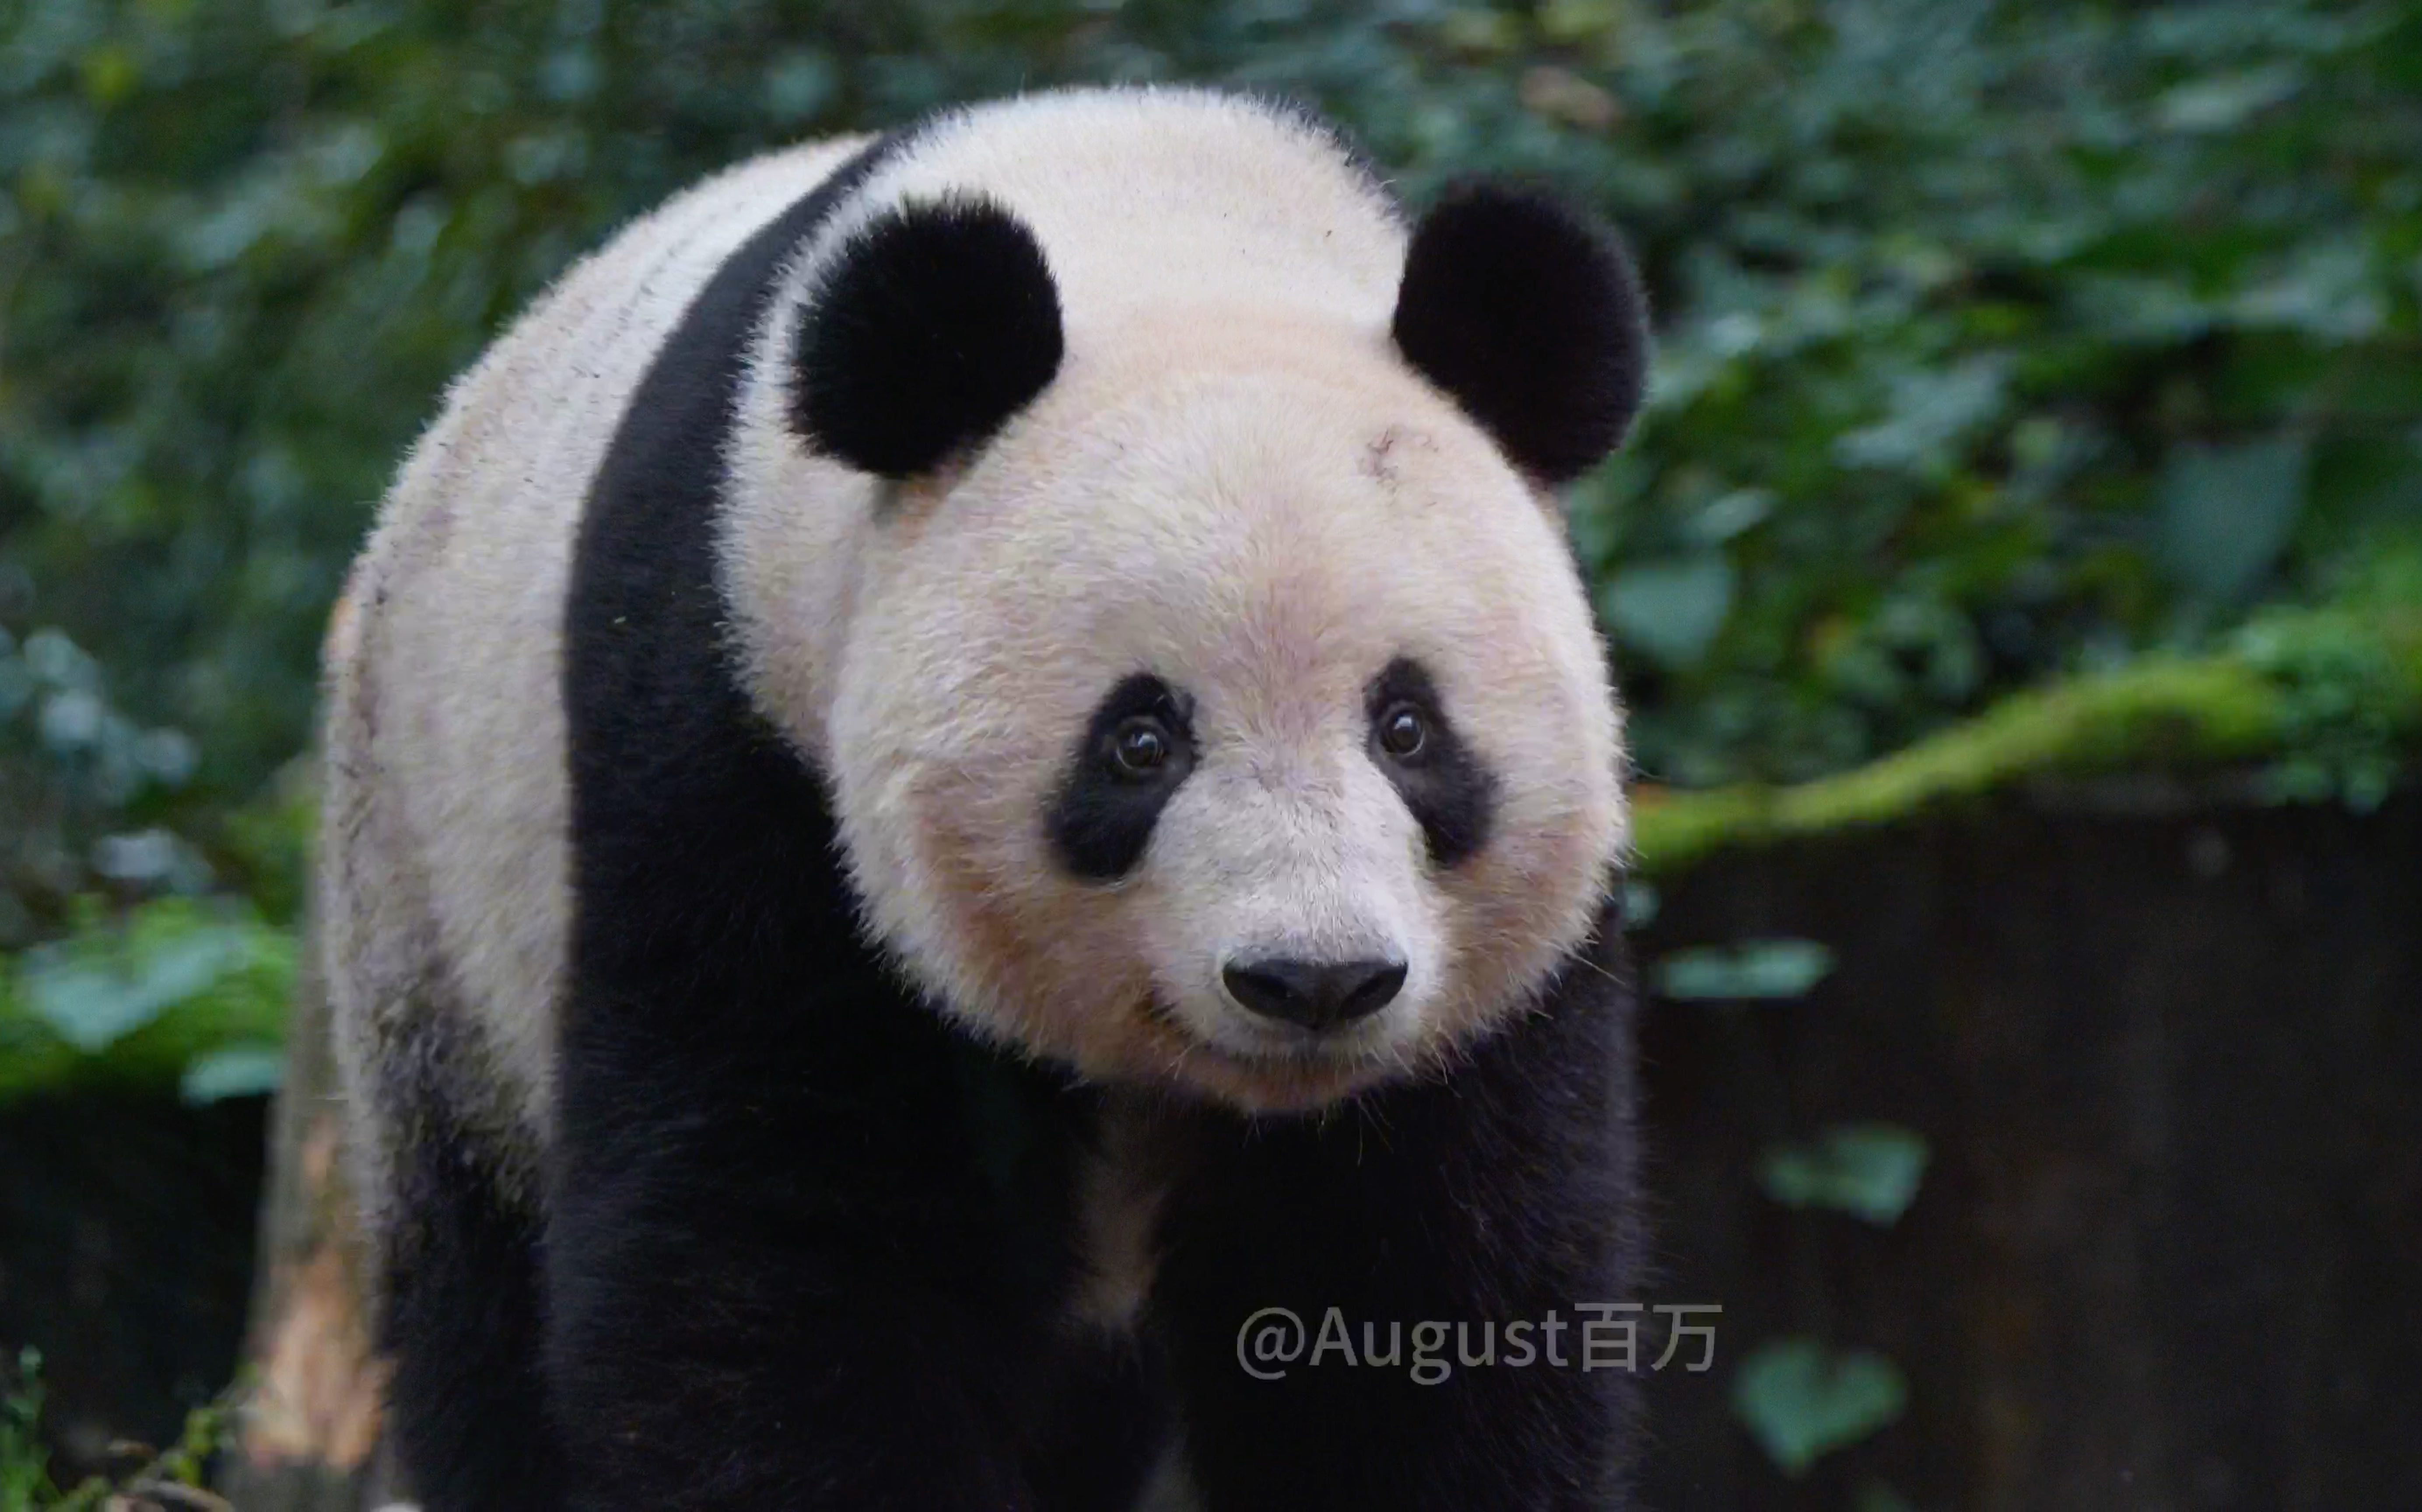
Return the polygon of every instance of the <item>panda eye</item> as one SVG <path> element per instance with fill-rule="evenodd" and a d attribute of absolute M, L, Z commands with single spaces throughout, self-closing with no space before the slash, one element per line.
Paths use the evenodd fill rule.
<path fill-rule="evenodd" d="M 1408 702 L 1397 702 L 1382 712 L 1377 728 L 1379 744 L 1387 754 L 1399 761 L 1412 760 L 1423 751 L 1428 741 L 1428 725 L 1421 711 Z"/>
<path fill-rule="evenodd" d="M 1171 733 L 1158 718 L 1140 716 L 1123 720 L 1112 732 L 1108 745 L 1110 763 L 1122 776 L 1140 779 L 1152 776 L 1168 763 L 1174 744 Z"/>

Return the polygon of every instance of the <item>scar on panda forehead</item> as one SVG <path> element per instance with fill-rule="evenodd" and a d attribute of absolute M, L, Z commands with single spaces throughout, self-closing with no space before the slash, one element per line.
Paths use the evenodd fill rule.
<path fill-rule="evenodd" d="M 1391 425 L 1375 436 L 1365 447 L 1360 470 L 1392 492 L 1401 480 L 1397 458 L 1400 448 L 1427 448 L 1432 445 L 1429 437 L 1418 432 L 1410 432 L 1399 425 Z"/>

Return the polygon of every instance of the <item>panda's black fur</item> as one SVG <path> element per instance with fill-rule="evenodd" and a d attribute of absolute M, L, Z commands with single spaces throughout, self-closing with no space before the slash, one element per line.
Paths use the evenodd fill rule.
<path fill-rule="evenodd" d="M 1578 213 L 1550 197 L 1472 181 L 1455 186 L 1426 216 L 1410 248 L 1392 336 L 1407 358 L 1461 402 L 1518 462 L 1547 482 L 1566 483 L 1596 464 L 1617 443 L 1643 399 L 1646 347 L 1645 303 L 1627 257 Z"/>
<path fill-rule="evenodd" d="M 414 1132 L 398 1159 L 390 1203 L 405 1218 L 386 1236 L 378 1281 L 380 1343 L 392 1366 L 386 1388 L 389 1431 L 421 1504 L 429 1509 L 527 1507 L 539 1512 L 564 1505 L 564 1465 L 547 1400 L 543 1224 L 504 1195 L 491 1151 L 456 1112 L 450 1087 L 475 1076 L 441 1029 L 433 1056 L 387 1070 L 382 1095 Z M 423 1004 L 437 1025 L 458 1023 L 460 1010 L 446 1002 Z"/>
<path fill-rule="evenodd" d="M 1045 256 L 1029 230 L 1001 208 L 979 199 L 889 213 L 858 235 L 801 323 L 794 422 L 804 440 L 864 471 L 898 480 L 920 476 L 982 441 L 992 426 L 1021 408 L 1049 383 L 1063 355 L 1060 311 Z"/>
<path fill-rule="evenodd" d="M 779 260 L 889 148 L 878 143 L 762 232 L 715 277 L 647 374 L 595 483 L 575 562 L 566 634 L 576 895 L 571 991 L 560 1032 L 559 1170 L 548 1257 L 558 1411 L 572 1428 L 574 1479 L 598 1505 L 768 1505 L 810 1497 L 820 1477 L 855 1488 L 866 1507 L 1016 1506 L 1018 1467 L 975 1438 L 968 1409 L 1020 1422 L 1018 1435 L 1048 1443 L 1054 1381 L 1019 1362 L 1057 1363 L 1047 1337 L 1049 1298 L 1065 1281 L 1074 1152 L 1088 1115 L 1083 1093 L 967 1041 L 913 1001 L 859 935 L 832 819 L 814 775 L 756 714 L 725 663 L 710 534 L 743 343 L 762 315 Z M 951 1318 L 885 1302 L 912 1289 L 965 1309 Z"/>
<path fill-rule="evenodd" d="M 1480 1042 L 1449 1078 L 1382 1087 L 1327 1115 L 1257 1118 L 1203 1102 L 1165 1108 L 1151 1158 L 1171 1175 L 1149 1306 L 1134 1334 L 1092 1334 L 1063 1317 L 1079 1265 L 1075 1195 L 1111 1095 L 1047 1063 L 980 1044 L 922 1001 L 863 933 L 826 785 L 735 679 L 712 536 L 747 349 L 790 252 L 906 138 L 882 138 L 758 232 L 708 283 L 646 370 L 588 496 L 562 628 L 574 906 L 543 1223 L 499 1195 L 493 1162 L 457 1113 L 443 1059 L 399 1068 L 385 1089 L 414 1136 L 401 1163 L 382 1301 L 396 1438 L 427 1511 L 751 1507 L 869 1512 L 1121 1512 L 1174 1441 L 1205 1512 L 1580 1512 L 1618 1504 L 1633 1387 L 1619 1372 L 1474 1367 L 1425 1387 L 1399 1369 L 1305 1369 L 1265 1382 L 1239 1368 L 1237 1328 L 1266 1307 L 1370 1322 L 1516 1320 L 1628 1296 L 1636 1255 L 1629 1002 L 1612 905 L 1530 1015 Z M 878 223 L 841 262 L 803 335 L 794 422 L 809 442 L 867 472 L 905 479 L 964 455 L 1049 381 L 1061 358 L 1058 313 L 1015 221 L 975 202 Z M 1599 260 L 1614 255 L 1532 199 L 1464 196 L 1439 236 L 1417 233 L 1397 332 L 1407 354 L 1538 479 L 1561 480 L 1606 449 L 1637 401 L 1639 310 L 1628 273 L 1511 291 L 1492 228 Z M 1406 791 L 1442 865 L 1486 843 L 1490 777 L 1469 752 L 1453 752 L 1433 793 Z M 1596 388 L 1570 412 L 1468 341 L 1544 341 L 1554 318 L 1620 350 L 1559 379 Z M 1070 866 L 1114 875 L 1152 820 L 1071 824 Z M 908 340 L 903 329 L 947 305 L 951 339 Z"/>

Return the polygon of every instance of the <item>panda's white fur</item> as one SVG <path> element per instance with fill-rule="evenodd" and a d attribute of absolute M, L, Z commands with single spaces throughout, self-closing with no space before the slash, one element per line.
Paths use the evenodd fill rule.
<path fill-rule="evenodd" d="M 1085 1159 L 1077 1209 L 1087 1281 L 1069 1306 L 1093 1324 L 1132 1325 L 1152 1287 L 1165 1173 L 1116 1127 L 1168 1091 L 1258 1114 L 1317 1109 L 1378 1083 L 1439 1077 L 1529 1009 L 1596 923 L 1625 837 L 1619 712 L 1556 504 L 1455 400 L 1410 369 L 1391 338 L 1410 230 L 1385 189 L 1316 121 L 1221 93 L 1139 89 L 1046 94 L 941 116 L 889 152 L 785 260 L 746 355 L 714 529 L 726 654 L 752 704 L 824 780 L 868 931 L 935 1004 L 982 1038 L 1128 1093 Z M 574 909 L 563 626 L 584 509 L 642 377 L 703 288 L 749 239 L 866 147 L 847 139 L 776 152 L 710 180 L 637 222 L 564 276 L 457 385 L 401 473 L 348 587 L 349 623 L 332 638 L 323 939 L 366 1192 L 383 1232 L 417 1126 L 379 1091 L 401 1075 L 439 1085 L 514 1209 L 543 1214 L 557 1118 L 558 1035 Z M 800 324 L 852 241 L 889 210 L 978 196 L 1030 230 L 1056 287 L 1066 352 L 1046 389 L 979 449 L 913 480 L 886 481 L 815 451 L 792 423 Z M 1067 875 L 1039 821 L 1104 690 L 1140 666 L 1187 689 L 1201 750 L 1133 872 L 1107 887 Z M 1378 668 L 1418 659 L 1493 781 L 1488 843 L 1461 866 L 1435 865 L 1421 825 L 1373 761 L 1366 689 Z M 1387 1009 L 1317 1040 L 1244 1011 L 1221 983 L 1229 962 L 1268 955 L 1401 960 L 1406 985 Z"/>
<path fill-rule="evenodd" d="M 1614 726 L 1590 620 L 1552 519 L 1462 417 L 1380 358 L 1378 332 L 1314 315 L 1219 308 L 1135 313 L 1116 339 L 1076 348 L 1055 386 L 940 499 L 904 500 L 899 528 L 872 542 L 829 721 L 841 821 L 876 922 L 947 1002 L 1104 1078 L 1192 1078 L 1250 1107 L 1326 1101 L 1382 1069 L 1408 1070 L 1513 1009 L 1586 929 L 1621 832 Z M 1140 874 L 1109 897 L 1053 874 L 1033 821 L 1087 709 L 1129 660 L 1141 658 L 1203 699 L 1203 762 L 1162 815 Z M 1498 840 L 1467 870 L 1437 874 L 1423 863 L 1419 828 L 1369 759 L 1360 685 L 1401 648 L 1427 661 L 1502 783 Z M 1222 998 L 1220 964 L 1252 954 L 1408 958 L 1405 994 L 1328 1062 L 1271 1063 L 1282 1043 Z M 1136 1006 L 1157 995 L 1183 1029 L 1172 1034 Z M 927 536 L 912 514 L 948 510 Z"/>

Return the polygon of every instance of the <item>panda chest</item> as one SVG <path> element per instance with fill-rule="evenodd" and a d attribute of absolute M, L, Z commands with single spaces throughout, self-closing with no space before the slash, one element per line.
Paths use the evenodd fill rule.
<path fill-rule="evenodd" d="M 1067 1311 L 1069 1321 L 1109 1335 L 1132 1332 L 1141 1317 L 1159 1265 L 1158 1222 L 1171 1180 L 1165 1141 L 1156 1138 L 1152 1119 L 1140 1105 L 1115 1095 L 1105 1104 L 1095 1139 L 1077 1162 L 1075 1219 L 1076 1268 Z"/>

